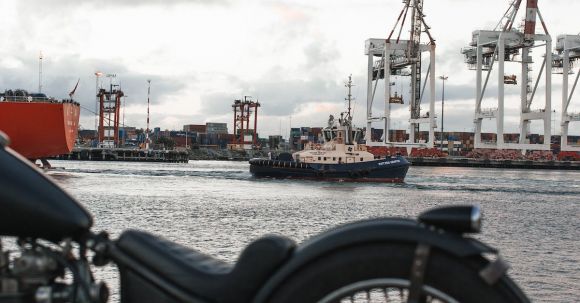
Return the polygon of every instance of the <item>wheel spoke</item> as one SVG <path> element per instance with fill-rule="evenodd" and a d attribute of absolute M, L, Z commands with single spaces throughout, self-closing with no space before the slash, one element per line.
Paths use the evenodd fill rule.
<path fill-rule="evenodd" d="M 336 290 L 322 299 L 319 303 L 333 303 L 337 302 L 344 303 L 404 303 L 408 302 L 410 293 L 409 288 L 411 284 L 409 280 L 395 279 L 375 279 L 377 280 L 360 281 Z M 457 301 L 448 295 L 427 285 L 423 285 L 422 294 L 419 302 L 426 303 L 457 303 Z"/>

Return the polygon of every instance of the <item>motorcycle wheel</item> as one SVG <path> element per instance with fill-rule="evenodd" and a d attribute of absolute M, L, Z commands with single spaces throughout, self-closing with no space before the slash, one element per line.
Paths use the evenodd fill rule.
<path fill-rule="evenodd" d="M 410 281 L 409 279 L 416 246 L 402 243 L 378 243 L 342 249 L 314 260 L 290 276 L 270 297 L 269 302 L 283 303 L 298 302 L 304 303 L 357 302 L 365 303 L 376 302 L 408 302 Z M 432 247 L 427 264 L 423 284 L 423 296 L 420 302 L 472 302 L 476 303 L 491 302 L 530 302 L 513 281 L 506 274 L 493 285 L 489 285 L 480 278 L 479 271 L 490 262 L 480 256 L 460 259 Z"/>

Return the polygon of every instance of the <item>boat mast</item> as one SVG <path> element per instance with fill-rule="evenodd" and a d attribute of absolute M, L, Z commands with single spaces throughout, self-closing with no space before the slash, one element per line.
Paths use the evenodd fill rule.
<path fill-rule="evenodd" d="M 351 119 L 351 103 L 354 99 L 352 98 L 351 89 L 353 85 L 352 84 L 352 74 L 350 74 L 348 79 L 349 79 L 347 83 L 345 85 L 348 89 L 348 93 L 347 98 L 344 99 L 348 101 L 348 108 L 347 119 Z"/>
<path fill-rule="evenodd" d="M 344 99 L 348 101 L 348 110 L 347 115 L 343 121 L 341 122 L 345 127 L 346 125 L 345 136 L 345 143 L 348 144 L 352 144 L 353 139 L 352 137 L 352 133 L 351 129 L 352 125 L 351 104 L 354 99 L 352 96 L 352 74 L 348 76 L 348 81 L 345 85 L 348 89 L 348 91 L 347 98 Z"/>

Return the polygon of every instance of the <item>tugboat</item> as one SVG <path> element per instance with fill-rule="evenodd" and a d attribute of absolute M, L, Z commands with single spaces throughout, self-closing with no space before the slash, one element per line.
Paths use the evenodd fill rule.
<path fill-rule="evenodd" d="M 282 154 L 276 159 L 255 158 L 250 160 L 250 172 L 256 177 L 290 178 L 360 182 L 384 182 L 399 183 L 403 182 L 410 164 L 406 159 L 399 155 L 387 157 L 382 159 L 375 159 L 374 155 L 367 151 L 366 145 L 358 143 L 362 136 L 362 130 L 352 126 L 351 105 L 351 93 L 352 81 L 349 75 L 348 88 L 348 111 L 341 114 L 337 121 L 331 114 L 327 125 L 322 132 L 324 144 L 308 143 L 303 151 Z"/>

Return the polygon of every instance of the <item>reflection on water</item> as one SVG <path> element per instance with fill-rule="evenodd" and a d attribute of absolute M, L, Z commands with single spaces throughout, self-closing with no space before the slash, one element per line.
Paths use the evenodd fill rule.
<path fill-rule="evenodd" d="M 52 178 L 57 180 L 61 186 L 64 182 L 65 183 L 70 179 L 74 178 L 78 178 L 79 176 L 70 173 L 51 171 L 47 171 L 47 172 Z"/>
<path fill-rule="evenodd" d="M 248 164 L 243 162 L 193 161 L 185 164 L 53 161 L 54 166 L 64 166 L 65 170 L 47 172 L 54 178 L 94 214 L 96 230 L 109 230 L 115 237 L 126 228 L 144 229 L 228 261 L 235 261 L 241 249 L 255 238 L 268 233 L 284 234 L 299 242 L 321 231 L 339 224 L 356 220 L 384 216 L 399 216 L 412 217 L 429 208 L 440 205 L 474 203 L 481 205 L 484 212 L 483 233 L 479 238 L 501 249 L 502 255 L 512 264 L 511 275 L 536 302 L 572 302 L 579 296 L 580 274 L 580 172 L 552 171 L 411 167 L 405 184 L 387 184 L 265 179 L 255 179 L 248 173 Z M 116 273 L 110 268 L 101 273 L 111 281 Z"/>

